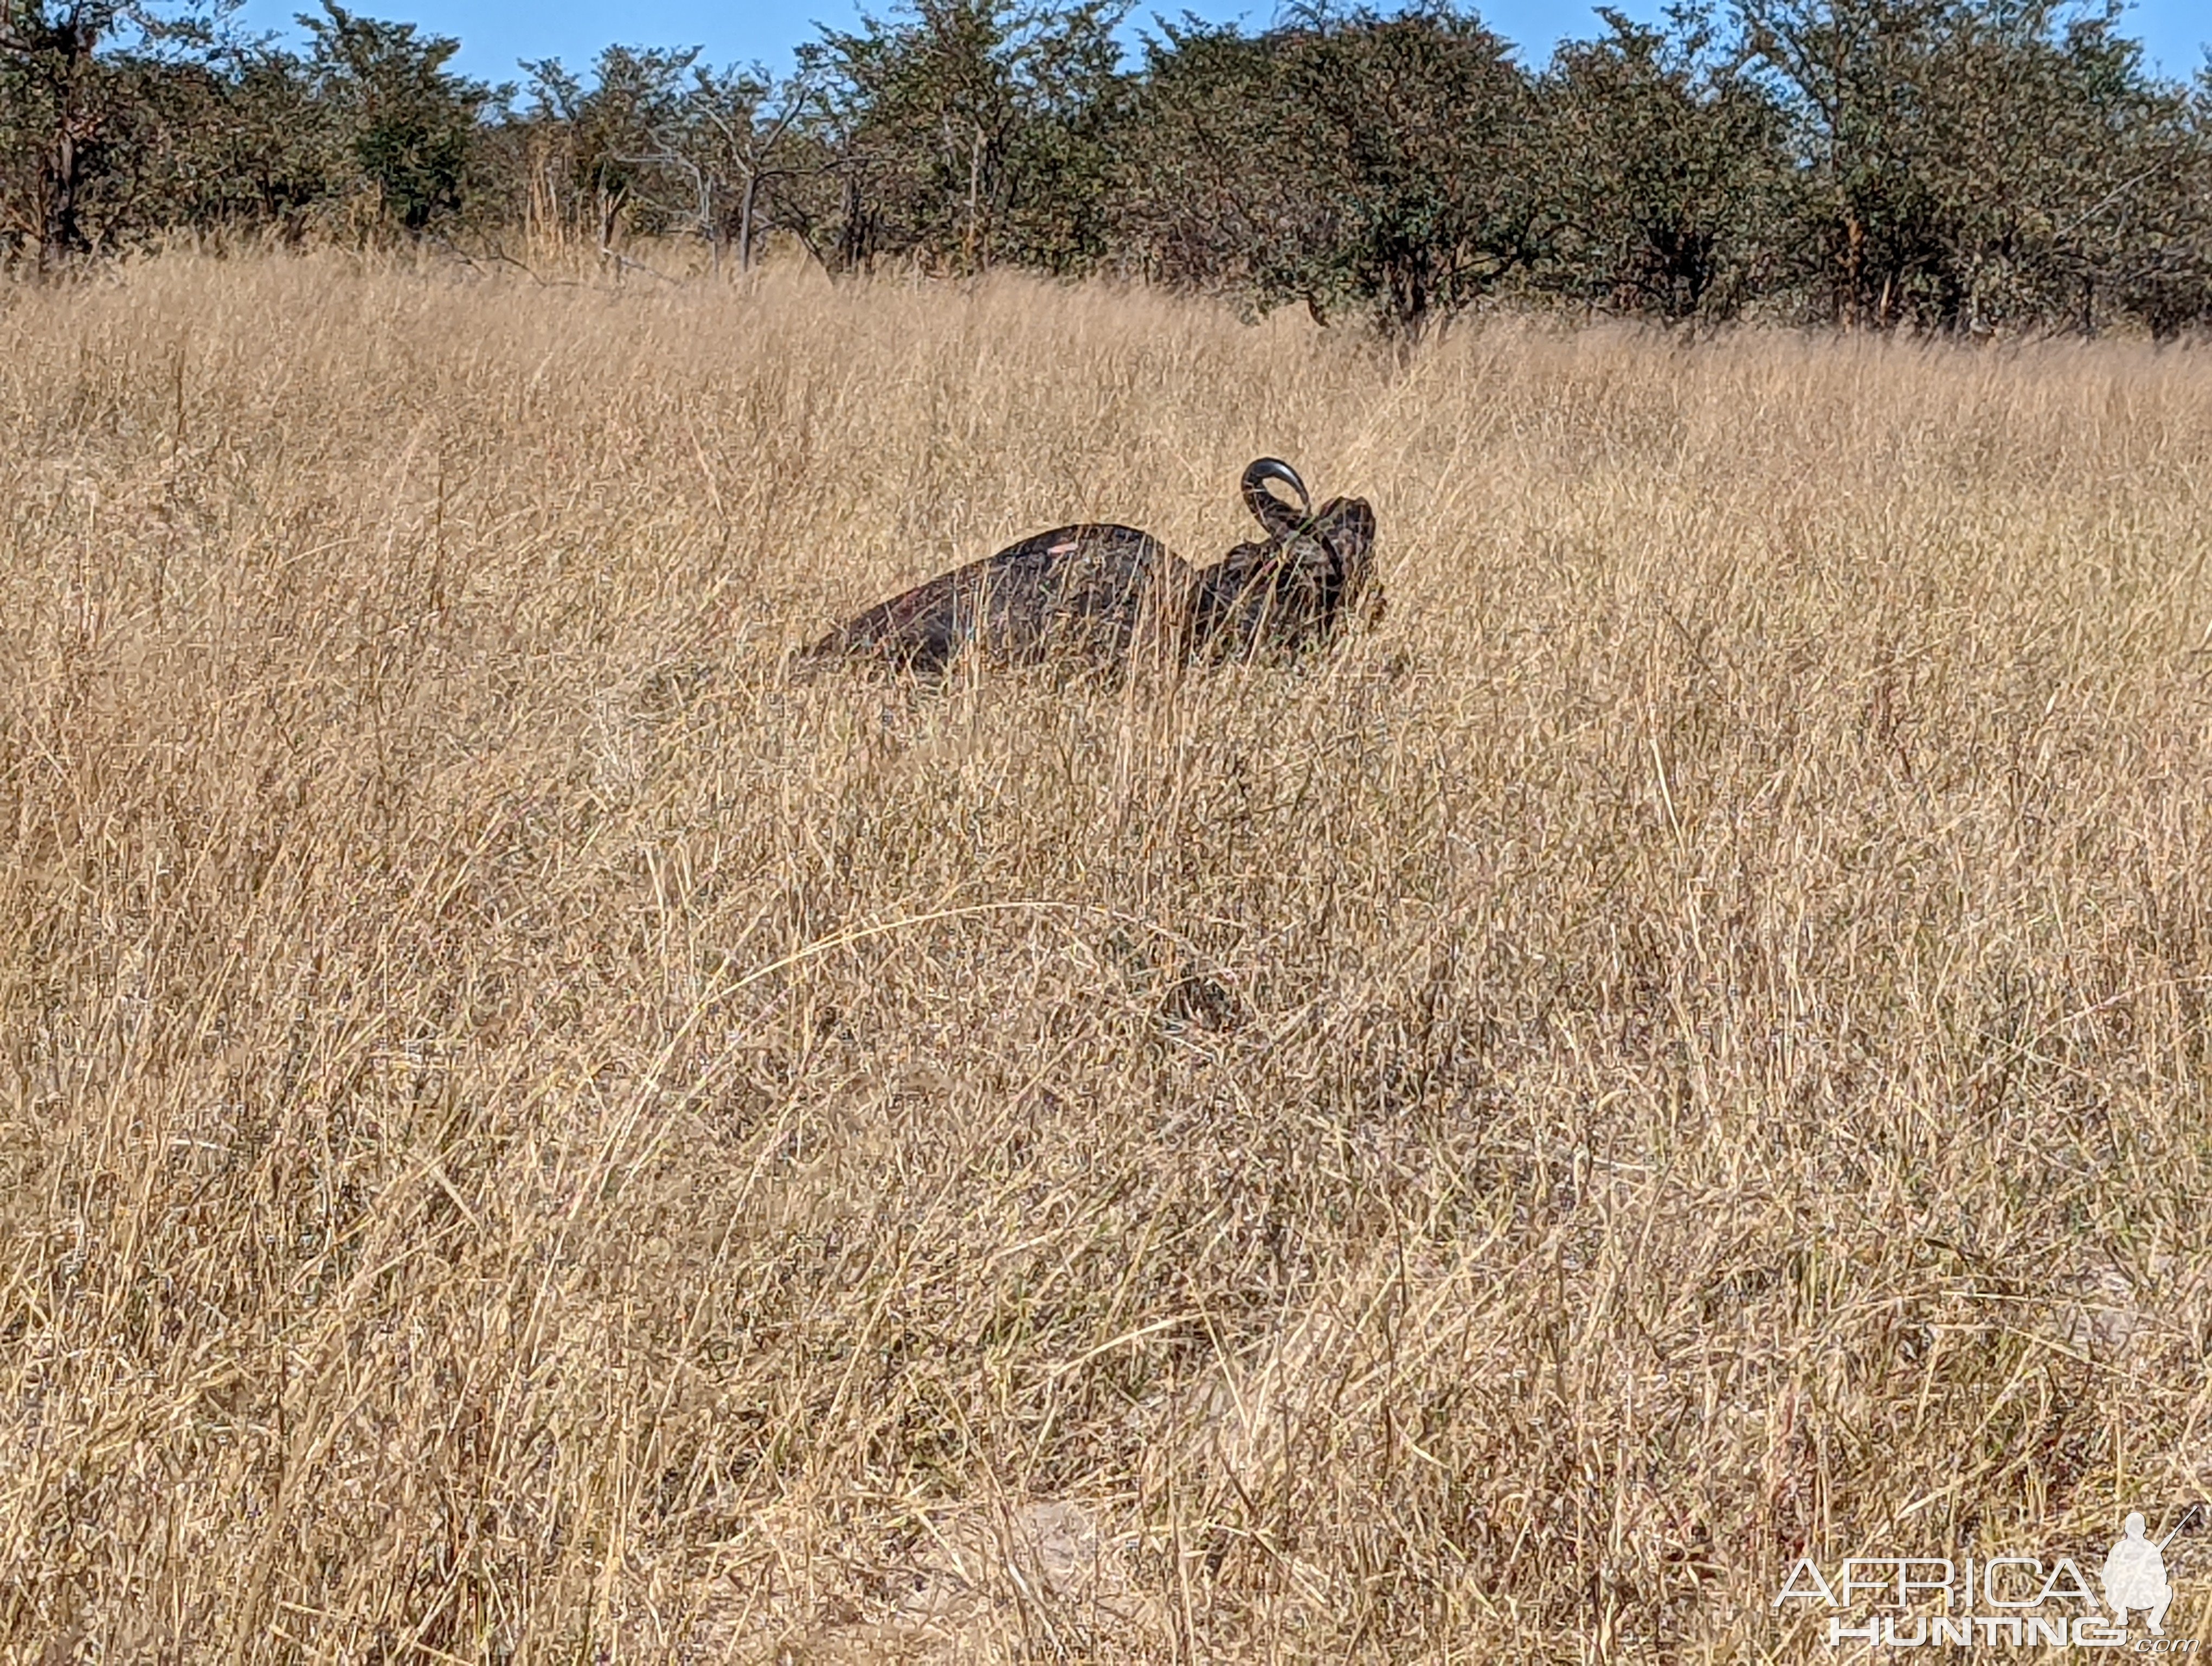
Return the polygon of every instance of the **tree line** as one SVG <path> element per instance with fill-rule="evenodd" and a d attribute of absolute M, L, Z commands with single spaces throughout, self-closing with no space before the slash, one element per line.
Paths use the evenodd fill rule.
<path fill-rule="evenodd" d="M 913 0 L 850 31 L 821 28 L 787 74 L 711 66 L 697 51 L 609 47 L 584 74 L 549 58 L 496 87 L 454 71 L 455 40 L 321 3 L 297 49 L 237 31 L 234 0 L 198 9 L 149 0 L 0 0 L 0 249 L 13 264 L 51 272 L 176 231 L 300 240 L 437 239 L 476 258 L 524 259 L 551 240 L 620 264 L 647 239 L 697 239 L 717 270 L 743 270 L 781 244 L 838 276 L 896 265 L 956 277 L 1010 265 L 1061 275 L 1122 274 L 1415 337 L 1474 306 L 1542 303 L 1690 325 L 1741 318 L 1937 332 L 2137 329 L 2163 338 L 2212 323 L 2212 67 L 2187 84 L 2154 76 L 2109 0 L 1735 0 L 1726 11 L 1679 4 L 1656 27 L 1601 9 L 1601 30 L 1530 68 L 1471 10 L 1436 0 L 1389 12 L 1318 0 L 1255 33 L 1184 17 L 1124 50 L 1122 0 Z"/>

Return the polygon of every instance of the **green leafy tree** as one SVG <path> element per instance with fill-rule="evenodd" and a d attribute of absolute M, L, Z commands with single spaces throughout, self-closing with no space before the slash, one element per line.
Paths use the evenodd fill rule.
<path fill-rule="evenodd" d="M 649 234 L 665 231 L 682 210 L 669 206 L 669 161 L 681 154 L 687 78 L 699 55 L 697 48 L 672 52 L 611 46 L 599 54 L 589 89 L 554 59 L 526 64 L 533 118 L 562 136 L 566 173 L 564 199 L 577 219 L 590 221 L 598 246 L 610 249 L 619 225 Z"/>
<path fill-rule="evenodd" d="M 617 47 L 601 53 L 588 88 L 555 59 L 527 64 L 529 104 L 514 125 L 524 131 L 549 211 L 574 223 L 590 222 L 601 249 L 608 249 L 618 225 L 647 234 L 696 234 L 711 242 L 717 259 L 734 243 L 740 268 L 750 265 L 757 239 L 776 222 L 787 181 L 811 174 L 817 166 L 804 149 L 800 125 L 817 100 L 814 87 L 805 76 L 775 79 L 762 68 L 715 70 L 697 63 L 697 51 L 664 52 Z"/>
<path fill-rule="evenodd" d="M 1738 0 L 1743 48 L 1790 112 L 1804 184 L 1800 234 L 1790 252 L 1814 311 L 1845 326 L 1974 328 L 2073 317 L 2081 328 L 2096 327 L 2098 291 L 2145 275 L 2141 256 L 2190 242 L 2190 198 L 2169 182 L 2203 177 L 2202 125 L 2185 89 L 2158 85 L 2143 72 L 2139 48 L 2118 34 L 2117 3 L 2081 8 L 2059 0 Z"/>
<path fill-rule="evenodd" d="M 343 192 L 343 137 L 327 106 L 316 97 L 306 66 L 298 58 L 258 42 L 225 46 L 206 55 L 181 60 L 130 54 L 111 60 L 131 88 L 128 116 L 115 130 L 94 196 L 103 232 L 112 239 L 176 228 L 205 231 L 235 228 L 296 240 Z"/>
<path fill-rule="evenodd" d="M 323 15 L 301 15 L 297 20 L 311 36 L 308 64 L 320 95 L 344 124 L 350 157 L 392 222 L 412 234 L 461 210 L 480 118 L 495 101 L 494 89 L 446 69 L 460 43 L 448 37 L 418 35 L 416 26 L 357 17 L 331 0 L 323 0 Z"/>
<path fill-rule="evenodd" d="M 2144 71 L 2140 46 L 2118 33 L 2119 8 L 2110 3 L 2066 19 L 2056 5 L 1978 9 L 1957 22 L 1927 105 L 1931 138 L 1916 161 L 1936 203 L 1944 278 L 1923 314 L 1947 329 L 2067 321 L 2092 333 L 2114 307 L 2132 311 L 2133 280 L 2155 269 L 2160 257 L 2203 246 L 2206 152 L 2185 88 L 2159 82 Z"/>
<path fill-rule="evenodd" d="M 918 0 L 885 19 L 867 17 L 858 32 L 827 31 L 802 52 L 802 66 L 823 89 L 820 116 L 812 127 L 835 198 L 820 191 L 794 226 L 831 267 L 849 268 L 886 256 L 918 258 L 943 270 L 969 273 L 1006 260 L 1062 271 L 1079 270 L 1103 248 L 1111 112 L 1124 94 L 1113 32 L 1125 9 L 1116 0 L 1081 0 L 1055 8 L 992 0 Z"/>
<path fill-rule="evenodd" d="M 1702 13 L 1678 8 L 1668 32 L 1638 26 L 1611 9 L 1600 9 L 1609 32 L 1602 39 L 1560 46 L 1543 81 L 1542 179 L 1558 221 L 1542 278 L 1546 286 L 1617 312 L 1653 315 L 1669 322 L 1731 315 L 1758 292 L 1771 272 L 1773 242 L 1787 219 L 1794 185 L 1783 112 L 1774 99 L 1713 50 L 1712 31 Z"/>
<path fill-rule="evenodd" d="M 2154 120 L 2130 125 L 2122 149 L 2107 160 L 2129 187 L 2096 201 L 2086 220 L 2095 249 L 2083 264 L 2094 263 L 2101 276 L 2102 292 L 2120 315 L 2145 325 L 2156 339 L 2171 339 L 2187 329 L 2212 327 L 2212 65 L 2207 65 L 2190 94 L 2165 100 Z"/>
<path fill-rule="evenodd" d="M 1149 279 L 1182 287 L 1255 296 L 1290 289 L 1305 241 L 1319 236 L 1319 210 L 1309 184 L 1300 176 L 1294 148 L 1274 119 L 1286 90 L 1278 43 L 1188 19 L 1146 42 L 1146 58 L 1119 150 L 1110 208 L 1113 239 L 1124 266 Z"/>
<path fill-rule="evenodd" d="M 103 214 L 102 192 L 112 198 L 118 159 L 127 177 L 129 149 L 142 125 L 152 71 L 216 52 L 234 4 L 166 8 L 146 0 L 0 0 L 0 231 L 33 252 L 41 268 L 49 271 L 94 247 L 96 229 L 117 218 L 111 204 Z"/>
<path fill-rule="evenodd" d="M 1534 167 L 1532 88 L 1511 60 L 1510 46 L 1471 13 L 1425 3 L 1389 16 L 1363 10 L 1319 15 L 1287 41 L 1285 118 L 1321 210 L 1323 234 L 1281 287 L 1320 307 L 1352 304 L 1367 311 L 1387 332 L 1413 338 L 1496 289 L 1536 257 L 1557 211 L 1539 186 Z"/>
<path fill-rule="evenodd" d="M 1534 176 L 1533 90 L 1503 41 L 1470 13 L 1425 3 L 1395 14 L 1316 11 L 1258 39 L 1189 23 L 1151 44 L 1121 223 L 1152 271 L 1180 281 L 1234 284 L 1262 307 L 1301 301 L 1319 318 L 1354 310 L 1399 338 L 1413 339 L 1525 272 L 1540 251 L 1553 214 Z"/>

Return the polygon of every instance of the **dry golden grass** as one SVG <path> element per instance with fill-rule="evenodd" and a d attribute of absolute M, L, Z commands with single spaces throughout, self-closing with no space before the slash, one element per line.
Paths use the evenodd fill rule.
<path fill-rule="evenodd" d="M 564 288 L 441 279 L 328 258 L 142 264 L 112 282 L 0 298 L 0 1647 L 19 1660 L 1734 1659 L 1826 1657 L 1812 1618 L 1769 1607 L 1793 1557 L 2056 1547 L 2100 1558 L 2127 1507 L 2163 1520 L 2211 1488 L 2212 365 L 2123 345 L 1972 354 L 1750 337 L 1686 350 L 1633 335 L 1471 328 L 1407 365 L 1285 320 L 1258 328 L 1150 295 L 1043 289 Z M 1264 451 L 1376 503 L 1390 611 L 1381 629 L 1296 669 L 1231 668 L 1169 691 L 984 673 L 939 692 L 783 670 L 789 646 L 900 585 L 1065 518 L 1127 519 L 1206 560 L 1243 535 L 1235 474 Z M 2212 1533 L 2177 1539 L 2175 1635 L 2212 1626 Z"/>

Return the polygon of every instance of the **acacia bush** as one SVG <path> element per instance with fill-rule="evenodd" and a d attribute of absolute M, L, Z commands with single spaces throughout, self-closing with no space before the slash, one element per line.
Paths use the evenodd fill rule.
<path fill-rule="evenodd" d="M 301 53 L 239 34 L 228 13 L 115 0 L 0 0 L 0 246 L 47 270 L 178 231 L 224 228 L 507 246 L 569 243 L 620 267 L 635 239 L 678 236 L 743 269 L 777 239 L 839 276 L 890 265 L 960 277 L 1010 264 L 1063 276 L 1114 271 L 1224 295 L 1257 311 L 1287 303 L 1413 337 L 1479 305 L 1545 303 L 1689 325 L 1738 318 L 1952 333 L 2134 328 L 2166 337 L 2212 318 L 2212 79 L 2185 85 L 2151 75 L 2111 0 L 1735 0 L 1724 13 L 1685 5 L 1653 27 L 1604 11 L 1604 31 L 1528 66 L 1469 9 L 1425 0 L 1391 11 L 1317 4 L 1256 33 L 1185 20 L 1124 54 L 1111 0 L 915 0 L 803 47 L 791 74 L 707 64 L 697 48 L 609 47 L 586 74 L 541 60 L 518 89 L 454 74 L 455 41 L 323 4 Z"/>

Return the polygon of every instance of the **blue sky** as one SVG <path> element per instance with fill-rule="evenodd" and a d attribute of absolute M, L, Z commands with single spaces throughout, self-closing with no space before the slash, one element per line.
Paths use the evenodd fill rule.
<path fill-rule="evenodd" d="M 517 59 L 556 57 L 580 70 L 605 45 L 704 47 L 708 59 L 719 65 L 763 62 L 776 69 L 787 68 L 794 45 L 812 36 L 816 21 L 849 27 L 864 8 L 854 0 L 751 0 L 748 4 L 700 0 L 629 0 L 617 6 L 590 0 L 352 0 L 347 9 L 371 16 L 418 23 L 427 33 L 458 37 L 463 45 L 455 67 L 492 82 L 519 79 Z M 2212 26 L 2203 0 L 2140 0 L 2128 12 L 2128 27 L 2145 41 L 2150 58 L 2168 76 L 2188 78 L 2202 66 Z M 1478 0 L 1477 9 L 1490 26 L 1520 45 L 1524 60 L 1540 63 L 1559 39 L 1596 34 L 1602 28 L 1591 5 L 1546 0 Z M 1216 21 L 1241 21 L 1247 28 L 1264 27 L 1275 15 L 1273 0 L 1246 5 L 1233 0 L 1190 0 L 1189 9 Z M 243 15 L 248 27 L 295 35 L 290 20 L 319 0 L 248 0 Z M 1185 9 L 1181 0 L 1157 8 L 1140 0 L 1131 22 L 1142 28 L 1157 9 L 1173 18 Z M 1620 9 L 1638 18 L 1656 20 L 1661 0 L 1621 0 Z M 881 14 L 892 9 L 889 0 L 872 0 L 866 9 Z"/>

